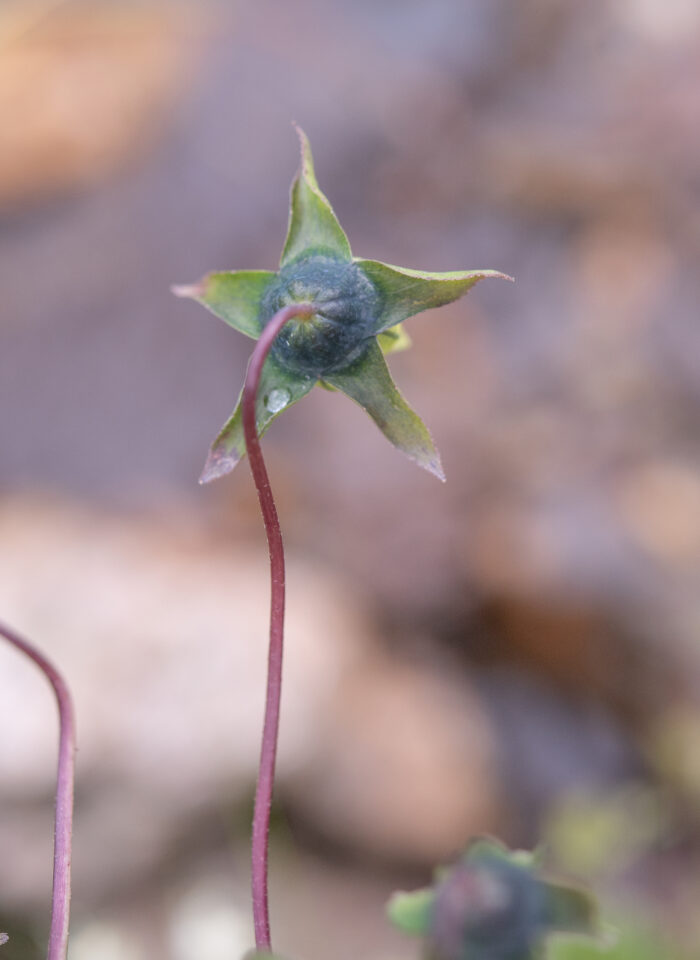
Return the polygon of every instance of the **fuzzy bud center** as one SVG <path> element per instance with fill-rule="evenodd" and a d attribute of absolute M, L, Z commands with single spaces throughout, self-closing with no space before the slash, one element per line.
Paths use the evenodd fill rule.
<path fill-rule="evenodd" d="M 263 326 L 282 308 L 294 303 L 311 302 L 316 308 L 316 312 L 292 318 L 283 328 L 272 347 L 271 352 L 281 366 L 295 373 L 318 378 L 347 366 L 362 353 L 368 339 L 374 335 L 376 321 L 379 311 L 379 298 L 375 287 L 356 264 L 318 254 L 294 262 L 283 267 L 264 295 L 261 305 L 260 319 Z"/>

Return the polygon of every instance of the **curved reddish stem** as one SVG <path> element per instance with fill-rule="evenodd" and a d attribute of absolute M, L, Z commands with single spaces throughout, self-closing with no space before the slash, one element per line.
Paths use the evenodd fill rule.
<path fill-rule="evenodd" d="M 47 960 L 65 960 L 67 952 L 70 907 L 72 830 L 74 790 L 75 738 L 75 722 L 71 696 L 66 684 L 58 670 L 32 645 L 10 628 L 0 623 L 0 635 L 35 663 L 51 684 L 57 701 L 59 720 L 59 741 L 56 792 L 52 908 Z"/>
<path fill-rule="evenodd" d="M 312 313 L 314 305 L 307 303 L 288 305 L 274 315 L 265 327 L 250 358 L 243 393 L 243 422 L 245 441 L 265 527 L 269 547 L 271 583 L 270 632 L 266 697 L 259 770 L 256 790 L 252 836 L 252 900 L 256 945 L 259 950 L 271 950 L 268 896 L 269 827 L 279 728 L 281 694 L 285 597 L 285 565 L 283 541 L 277 512 L 257 432 L 256 419 L 256 398 L 263 365 L 273 343 L 282 328 L 292 317 Z"/>

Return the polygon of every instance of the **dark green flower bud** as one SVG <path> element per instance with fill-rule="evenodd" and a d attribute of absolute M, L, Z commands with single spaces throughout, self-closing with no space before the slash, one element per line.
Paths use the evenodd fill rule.
<path fill-rule="evenodd" d="M 283 307 L 293 303 L 312 302 L 319 308 L 313 315 L 296 317 L 287 323 L 270 351 L 282 367 L 294 373 L 316 378 L 346 367 L 361 354 L 374 330 L 379 310 L 379 297 L 373 284 L 354 263 L 323 255 L 315 255 L 291 263 L 282 268 L 263 296 L 261 304 L 260 320 L 263 327 Z"/>
<path fill-rule="evenodd" d="M 460 862 L 436 888 L 428 938 L 435 960 L 530 960 L 547 929 L 547 889 L 539 878 L 527 869 L 500 858 L 484 858 L 478 862 Z"/>

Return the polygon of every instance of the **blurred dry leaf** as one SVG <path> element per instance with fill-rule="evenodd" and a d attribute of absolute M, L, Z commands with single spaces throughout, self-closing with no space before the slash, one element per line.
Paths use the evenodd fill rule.
<path fill-rule="evenodd" d="M 102 4 L 85 0 L 48 0 L 32 3 L 15 0 L 0 7 L 0 114 L 3 120 L 0 132 L 0 208 L 42 199 L 100 181 L 154 143 L 163 130 L 197 45 L 192 43 L 193 17 L 181 3 Z"/>

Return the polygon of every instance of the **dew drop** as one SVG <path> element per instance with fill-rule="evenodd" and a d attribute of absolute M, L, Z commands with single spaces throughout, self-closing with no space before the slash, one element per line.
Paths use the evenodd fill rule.
<path fill-rule="evenodd" d="M 287 406 L 291 399 L 291 394 L 287 389 L 281 388 L 274 388 L 267 396 L 265 402 L 266 407 L 269 412 L 275 414 L 279 412 Z"/>

